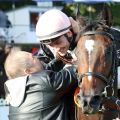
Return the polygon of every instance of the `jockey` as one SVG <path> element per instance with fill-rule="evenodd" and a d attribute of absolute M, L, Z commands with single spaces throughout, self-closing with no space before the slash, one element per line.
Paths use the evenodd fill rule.
<path fill-rule="evenodd" d="M 36 27 L 36 33 L 37 37 L 41 44 L 42 48 L 46 46 L 51 50 L 54 55 L 54 57 L 62 58 L 62 60 L 68 62 L 68 63 L 71 62 L 73 56 L 72 55 L 70 51 L 71 51 L 76 47 L 76 43 L 75 39 L 78 32 L 78 25 L 76 21 L 71 17 L 70 18 L 64 13 L 59 10 L 55 9 L 50 9 L 52 10 L 49 10 L 39 17 Z"/>
<path fill-rule="evenodd" d="M 59 68 L 58 65 L 60 66 L 59 62 L 57 62 L 58 64 L 56 67 L 59 69 L 61 69 L 61 67 L 65 67 L 63 66 L 67 63 L 72 64 L 76 59 L 75 55 L 71 52 L 76 46 L 76 36 L 78 32 L 78 25 L 76 21 L 71 17 L 69 18 L 66 14 L 59 10 L 55 9 L 50 9 L 52 10 L 49 10 L 43 14 L 42 14 L 38 20 L 36 27 L 36 34 L 37 38 L 41 44 L 41 48 L 47 48 L 47 52 L 46 49 L 43 49 L 44 52 L 48 54 L 47 55 L 46 59 L 49 55 L 51 58 L 55 58 L 55 60 L 62 60 L 65 64 Z M 69 94 L 66 95 L 66 101 L 69 117 L 70 115 L 70 120 L 74 120 L 75 113 L 74 105 L 74 101 L 70 98 L 74 98 L 73 97 L 74 88 L 76 88 L 76 84 L 72 89 Z M 53 53 L 53 56 L 50 54 L 47 53 Z"/>

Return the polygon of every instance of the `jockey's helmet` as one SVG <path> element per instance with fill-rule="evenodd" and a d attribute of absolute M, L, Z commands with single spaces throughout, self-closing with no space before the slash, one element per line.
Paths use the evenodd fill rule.
<path fill-rule="evenodd" d="M 56 40 L 53 38 L 56 38 L 62 35 L 67 33 L 71 27 L 71 23 L 68 16 L 64 13 L 61 11 L 57 9 L 52 9 L 50 10 L 49 10 L 40 16 L 37 23 L 36 28 L 36 35 L 39 41 L 43 43 L 44 44 L 49 44 L 53 41 L 51 40 Z"/>

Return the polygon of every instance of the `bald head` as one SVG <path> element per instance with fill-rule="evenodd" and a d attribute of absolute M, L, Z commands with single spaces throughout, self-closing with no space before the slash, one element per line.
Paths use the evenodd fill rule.
<path fill-rule="evenodd" d="M 5 62 L 5 70 L 7 75 L 9 79 L 11 79 L 22 76 L 33 73 L 33 72 L 37 72 L 42 69 L 42 66 L 40 61 L 35 57 L 33 57 L 31 53 L 23 51 L 12 51 L 8 56 Z"/>

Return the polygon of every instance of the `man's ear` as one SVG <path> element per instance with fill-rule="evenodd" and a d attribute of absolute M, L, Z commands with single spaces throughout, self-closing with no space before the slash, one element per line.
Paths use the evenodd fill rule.
<path fill-rule="evenodd" d="M 30 68 L 26 68 L 24 71 L 25 74 L 31 74 L 32 72 L 32 70 Z"/>

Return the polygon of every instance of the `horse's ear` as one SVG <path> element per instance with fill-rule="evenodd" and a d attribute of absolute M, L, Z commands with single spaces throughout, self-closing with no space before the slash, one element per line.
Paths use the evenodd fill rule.
<path fill-rule="evenodd" d="M 105 5 L 104 3 L 103 10 L 100 14 L 99 16 L 99 20 L 100 20 L 106 24 L 107 26 L 111 27 L 113 23 L 113 18 L 112 11 L 110 7 L 110 5 L 109 7 L 106 3 Z"/>
<path fill-rule="evenodd" d="M 87 25 L 87 19 L 84 17 L 80 15 L 78 16 L 77 17 L 76 21 L 78 22 L 79 28 L 80 30 Z"/>
<path fill-rule="evenodd" d="M 85 25 L 86 27 L 87 21 L 87 19 L 85 17 L 81 16 L 80 9 L 80 4 L 78 2 L 77 7 L 76 16 L 76 20 L 78 23 L 80 29 L 81 31 L 81 27 L 82 29 Z"/>

